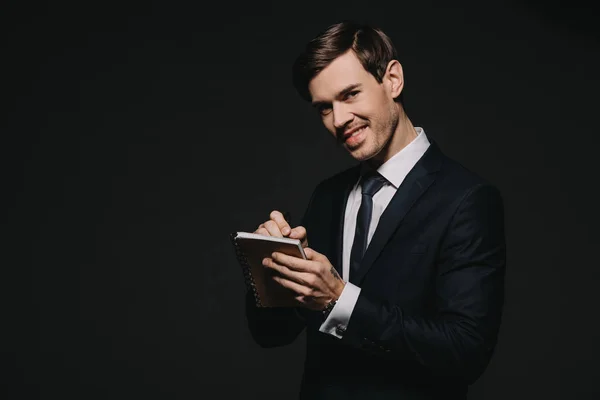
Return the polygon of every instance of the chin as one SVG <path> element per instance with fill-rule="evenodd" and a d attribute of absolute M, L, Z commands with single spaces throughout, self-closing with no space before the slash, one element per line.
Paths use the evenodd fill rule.
<path fill-rule="evenodd" d="M 376 155 L 374 152 L 368 151 L 365 149 L 358 148 L 353 150 L 352 149 L 348 149 L 349 152 L 352 157 L 356 160 L 362 162 L 362 161 L 366 161 L 372 158 Z"/>

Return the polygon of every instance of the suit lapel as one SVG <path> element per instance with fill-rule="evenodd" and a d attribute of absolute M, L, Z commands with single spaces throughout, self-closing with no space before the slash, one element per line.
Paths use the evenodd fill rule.
<path fill-rule="evenodd" d="M 409 173 L 401 184 L 394 196 L 386 208 L 379 221 L 378 225 L 366 251 L 359 270 L 351 278 L 351 282 L 358 285 L 364 277 L 407 213 L 415 203 L 425 192 L 435 180 L 436 174 L 440 167 L 441 161 L 441 152 L 435 143 L 431 141 L 430 147 Z"/>

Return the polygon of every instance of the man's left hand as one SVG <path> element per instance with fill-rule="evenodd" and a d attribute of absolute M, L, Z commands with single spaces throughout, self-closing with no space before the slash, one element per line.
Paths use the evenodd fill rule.
<path fill-rule="evenodd" d="M 321 311 L 330 301 L 339 299 L 344 288 L 345 284 L 326 256 L 308 248 L 304 248 L 307 260 L 277 252 L 273 253 L 271 258 L 263 259 L 263 265 L 277 273 L 272 278 L 282 286 L 291 290 L 297 294 L 296 299 L 303 307 Z"/>

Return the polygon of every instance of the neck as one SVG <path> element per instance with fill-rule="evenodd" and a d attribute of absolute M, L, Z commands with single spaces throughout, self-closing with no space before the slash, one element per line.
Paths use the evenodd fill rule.
<path fill-rule="evenodd" d="M 387 161 L 413 141 L 418 136 L 412 123 L 404 112 L 401 106 L 399 106 L 399 118 L 396 127 L 387 143 L 384 147 L 375 157 L 371 158 L 368 162 L 373 168 L 377 168 Z"/>

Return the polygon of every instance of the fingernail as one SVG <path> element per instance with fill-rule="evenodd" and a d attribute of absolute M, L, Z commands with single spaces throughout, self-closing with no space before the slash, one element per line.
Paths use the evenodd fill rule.
<path fill-rule="evenodd" d="M 286 227 L 285 227 L 282 232 L 284 235 L 288 235 L 290 232 L 290 228 Z"/>

